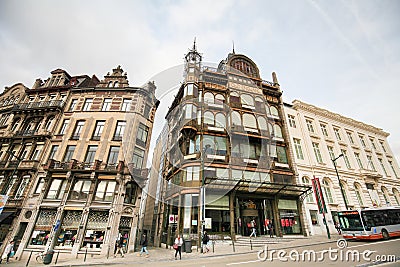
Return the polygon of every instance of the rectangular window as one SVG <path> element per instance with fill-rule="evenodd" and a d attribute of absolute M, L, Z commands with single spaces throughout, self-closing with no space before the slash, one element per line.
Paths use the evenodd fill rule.
<path fill-rule="evenodd" d="M 322 133 L 325 137 L 329 137 L 327 129 L 327 125 L 325 124 L 320 124 L 321 129 Z"/>
<path fill-rule="evenodd" d="M 145 151 L 137 147 L 135 147 L 133 157 L 133 164 L 134 168 L 139 169 L 143 168 L 142 167 L 144 157 L 145 153 Z"/>
<path fill-rule="evenodd" d="M 343 155 L 344 160 L 347 168 L 350 169 L 351 169 L 351 167 L 347 154 L 346 150 L 343 150 L 342 148 L 341 152 Z"/>
<path fill-rule="evenodd" d="M 129 111 L 131 110 L 131 106 L 132 100 L 130 99 L 123 99 L 123 100 L 121 108 L 122 111 Z"/>
<path fill-rule="evenodd" d="M 78 101 L 78 99 L 73 99 L 72 98 L 71 103 L 69 107 L 68 111 L 70 111 L 70 112 L 74 110 Z"/>
<path fill-rule="evenodd" d="M 388 176 L 388 174 L 385 167 L 382 159 L 380 158 L 378 158 L 379 164 L 380 162 L 381 167 L 383 170 L 385 174 L 385 176 Z"/>
<path fill-rule="evenodd" d="M 85 100 L 83 108 L 83 111 L 89 111 L 91 108 L 93 101 L 93 99 L 92 98 L 89 98 L 85 99 Z"/>
<path fill-rule="evenodd" d="M 81 134 L 85 123 L 85 121 L 81 120 L 79 121 L 77 121 L 73 134 L 71 137 L 71 139 L 75 140 L 79 140 Z"/>
<path fill-rule="evenodd" d="M 296 128 L 295 116 L 291 115 L 288 115 L 289 126 L 293 128 Z"/>
<path fill-rule="evenodd" d="M 85 159 L 85 163 L 89 163 L 90 164 L 94 162 L 96 152 L 98 148 L 98 146 L 96 145 L 89 145 L 87 151 Z"/>
<path fill-rule="evenodd" d="M 394 166 L 392 161 L 388 161 L 391 168 L 396 178 L 399 178 L 396 171 L 395 170 Z"/>
<path fill-rule="evenodd" d="M 67 181 L 64 179 L 53 179 L 49 189 L 46 196 L 47 199 L 62 199 L 63 194 L 66 187 Z"/>
<path fill-rule="evenodd" d="M 335 157 L 335 155 L 334 150 L 332 146 L 327 146 L 328 151 L 330 156 L 330 158 L 332 161 Z"/>
<path fill-rule="evenodd" d="M 144 110 L 144 116 L 145 118 L 149 118 L 151 107 L 150 106 L 146 104 Z"/>
<path fill-rule="evenodd" d="M 342 140 L 341 137 L 339 128 L 334 128 L 333 131 L 334 129 L 334 133 L 337 140 L 340 141 Z"/>
<path fill-rule="evenodd" d="M 43 178 L 39 178 L 39 182 L 37 183 L 36 188 L 34 192 L 34 194 L 40 194 L 42 189 L 43 189 L 44 183 L 45 183 L 45 179 L 42 177 Z"/>
<path fill-rule="evenodd" d="M 198 181 L 199 179 L 199 167 L 187 167 L 183 175 L 183 181 Z"/>
<path fill-rule="evenodd" d="M 118 158 L 120 147 L 118 146 L 111 146 L 110 149 L 107 161 L 107 165 L 116 165 L 118 162 Z"/>
<path fill-rule="evenodd" d="M 286 164 L 288 163 L 286 151 L 286 148 L 281 146 L 277 146 L 276 148 L 277 154 L 277 158 L 279 163 L 283 163 Z"/>
<path fill-rule="evenodd" d="M 102 133 L 104 129 L 105 123 L 105 121 L 96 121 L 95 129 L 92 136 L 92 140 L 100 140 Z"/>
<path fill-rule="evenodd" d="M 373 163 L 372 157 L 369 155 L 367 155 L 368 164 L 367 169 L 371 170 L 376 171 L 375 167 Z"/>
<path fill-rule="evenodd" d="M 74 145 L 68 145 L 65 153 L 63 162 L 68 162 L 72 159 L 76 146 Z"/>
<path fill-rule="evenodd" d="M 364 141 L 364 136 L 360 135 L 359 134 L 360 143 L 361 141 L 362 147 L 366 148 L 364 147 L 366 147 L 365 139 Z"/>
<path fill-rule="evenodd" d="M 48 160 L 49 159 L 55 159 L 55 155 L 58 150 L 59 146 L 60 145 L 53 145 L 50 152 Z"/>
<path fill-rule="evenodd" d="M 315 156 L 318 163 L 323 163 L 323 161 L 321 153 L 319 148 L 319 144 L 318 143 L 314 143 L 314 141 L 312 144 Z"/>
<path fill-rule="evenodd" d="M 147 140 L 149 129 L 147 126 L 141 123 L 140 123 L 138 128 L 137 137 L 137 144 L 138 144 L 144 147 L 146 146 Z"/>
<path fill-rule="evenodd" d="M 102 111 L 109 111 L 111 107 L 112 99 L 110 98 L 105 98 L 103 102 L 102 109 Z"/>
<path fill-rule="evenodd" d="M 375 143 L 373 138 L 371 138 L 369 139 L 371 144 L 373 148 L 373 149 L 377 150 L 376 149 Z"/>
<path fill-rule="evenodd" d="M 59 134 L 65 134 L 67 128 L 70 121 L 69 119 L 64 119 L 62 126 L 60 130 Z"/>
<path fill-rule="evenodd" d="M 309 132 L 314 133 L 313 121 L 308 119 L 306 119 L 306 122 L 307 128 Z"/>
<path fill-rule="evenodd" d="M 20 198 L 22 197 L 25 190 L 27 186 L 28 185 L 30 180 L 30 176 L 28 175 L 29 176 L 24 176 L 24 177 L 21 182 L 15 195 L 15 198 Z"/>
<path fill-rule="evenodd" d="M 69 198 L 71 200 L 88 200 L 91 182 L 92 181 L 84 179 L 80 179 L 75 181 L 70 193 Z"/>
<path fill-rule="evenodd" d="M 99 201 L 112 202 L 116 185 L 116 182 L 114 181 L 101 180 L 98 184 L 96 190 L 95 196 L 95 200 Z"/>
<path fill-rule="evenodd" d="M 362 169 L 363 169 L 363 165 L 361 160 L 360 157 L 359 153 L 354 153 L 354 155 L 358 164 L 359 168 Z"/>
<path fill-rule="evenodd" d="M 385 152 L 387 152 L 383 141 L 379 141 L 380 144 L 382 148 L 383 152 L 387 153 Z"/>
<path fill-rule="evenodd" d="M 303 160 L 304 158 L 301 145 L 301 140 L 299 139 L 294 138 L 293 141 L 294 141 L 294 145 L 296 153 L 297 159 L 299 159 Z"/>
<path fill-rule="evenodd" d="M 39 160 L 40 155 L 43 148 L 43 145 L 36 145 L 35 149 L 31 157 L 31 159 L 36 161 Z"/>
<path fill-rule="evenodd" d="M 121 141 L 125 130 L 126 124 L 126 122 L 124 121 L 118 121 L 117 124 L 115 132 L 113 138 L 114 141 Z"/>
<path fill-rule="evenodd" d="M 346 132 L 347 135 L 350 143 L 353 144 L 354 144 L 354 139 L 353 141 L 352 133 L 350 132 Z"/>
<path fill-rule="evenodd" d="M 310 210 L 310 214 L 312 225 L 319 225 L 318 220 L 318 211 L 314 210 Z"/>

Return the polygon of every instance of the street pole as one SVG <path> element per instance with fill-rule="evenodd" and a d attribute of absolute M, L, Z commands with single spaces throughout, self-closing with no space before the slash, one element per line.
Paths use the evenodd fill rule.
<path fill-rule="evenodd" d="M 345 196 L 342 184 L 341 183 L 337 168 L 336 164 L 336 160 L 339 159 L 339 158 L 344 156 L 345 155 L 341 154 L 339 156 L 333 159 L 332 160 L 338 180 L 341 192 L 344 202 L 346 210 L 348 210 L 348 206 Z"/>
<path fill-rule="evenodd" d="M 204 119 L 202 115 L 201 117 L 202 121 L 201 134 L 201 143 L 202 147 L 200 148 L 201 150 L 201 170 L 202 176 L 200 192 L 200 198 L 201 196 L 200 203 L 201 207 L 200 214 L 201 221 L 200 222 L 200 227 L 201 225 L 200 232 L 200 236 L 199 241 L 201 254 L 203 251 L 202 239 L 204 235 L 205 219 L 205 191 L 204 184 L 205 180 L 204 167 L 204 158 L 205 154 L 204 139 L 203 130 L 204 132 Z M 201 105 L 202 114 L 204 114 L 204 106 L 202 102 Z M 204 102 L 204 97 L 203 100 Z"/>

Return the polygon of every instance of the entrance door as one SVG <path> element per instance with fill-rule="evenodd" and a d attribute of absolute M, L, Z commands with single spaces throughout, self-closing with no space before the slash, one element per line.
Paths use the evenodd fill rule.
<path fill-rule="evenodd" d="M 241 234 L 247 236 L 251 234 L 252 225 L 251 221 L 254 220 L 256 225 L 255 226 L 257 231 L 257 235 L 265 235 L 269 234 L 266 225 L 271 222 L 272 222 L 273 216 L 271 200 L 267 199 L 239 199 L 240 211 L 241 227 Z"/>

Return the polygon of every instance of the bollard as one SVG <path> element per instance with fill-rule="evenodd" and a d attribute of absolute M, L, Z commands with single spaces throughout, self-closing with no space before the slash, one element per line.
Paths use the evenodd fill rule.
<path fill-rule="evenodd" d="M 233 240 L 232 239 L 233 252 L 235 252 L 235 244 Z"/>
<path fill-rule="evenodd" d="M 212 248 L 214 254 L 214 251 L 215 241 L 212 241 Z"/>
<path fill-rule="evenodd" d="M 251 250 L 253 250 L 252 241 L 250 238 L 250 244 Z"/>
<path fill-rule="evenodd" d="M 57 256 L 55 262 L 56 265 L 57 263 L 60 251 L 57 251 Z"/>
<path fill-rule="evenodd" d="M 87 246 L 86 248 L 84 258 L 84 262 L 86 262 L 87 252 L 88 248 L 87 250 Z"/>
<path fill-rule="evenodd" d="M 27 267 L 29 264 L 33 251 L 31 251 L 25 266 Z"/>

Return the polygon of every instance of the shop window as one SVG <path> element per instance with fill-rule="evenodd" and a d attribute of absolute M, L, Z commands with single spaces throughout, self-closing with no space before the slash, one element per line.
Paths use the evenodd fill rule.
<path fill-rule="evenodd" d="M 107 228 L 109 213 L 108 211 L 100 211 L 90 210 L 89 212 L 87 225 L 82 246 L 84 247 L 101 249 L 103 244 L 105 232 Z"/>
<path fill-rule="evenodd" d="M 82 215 L 82 211 L 71 211 L 67 210 L 69 211 L 65 211 L 63 219 L 60 227 L 60 231 L 58 236 L 57 239 L 56 245 L 60 246 L 69 247 L 73 247 L 77 234 Z"/>
<path fill-rule="evenodd" d="M 89 193 L 91 182 L 92 181 L 84 179 L 80 179 L 75 181 L 69 197 L 70 200 L 87 200 L 89 196 Z"/>
<path fill-rule="evenodd" d="M 46 245 L 49 240 L 51 228 L 52 228 L 54 221 L 56 217 L 57 211 L 56 209 L 41 209 L 39 211 L 36 223 L 30 239 L 30 245 Z"/>
<path fill-rule="evenodd" d="M 114 195 L 115 188 L 116 186 L 116 182 L 114 181 L 101 180 L 98 184 L 96 189 L 95 196 L 95 200 L 98 201 L 112 202 Z"/>

